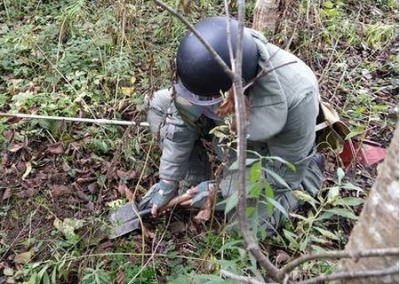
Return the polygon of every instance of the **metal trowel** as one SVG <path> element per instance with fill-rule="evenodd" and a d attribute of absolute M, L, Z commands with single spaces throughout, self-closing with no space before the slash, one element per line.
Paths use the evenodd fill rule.
<path fill-rule="evenodd" d="M 109 239 L 114 239 L 124 235 L 135 230 L 139 229 L 141 225 L 141 218 L 147 216 L 151 215 L 151 208 L 148 207 L 143 209 L 139 210 L 139 206 L 134 202 L 129 202 L 115 210 L 110 213 L 109 218 L 112 227 L 109 235 Z M 182 203 L 191 199 L 192 195 L 186 193 L 176 197 L 169 201 L 169 203 L 161 208 L 158 212 L 162 212 L 166 210 Z"/>

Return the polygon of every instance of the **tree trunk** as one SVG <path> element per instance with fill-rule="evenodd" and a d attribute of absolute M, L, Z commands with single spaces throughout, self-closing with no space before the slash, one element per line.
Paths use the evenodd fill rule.
<path fill-rule="evenodd" d="M 252 28 L 261 32 L 266 33 L 274 34 L 278 23 L 279 13 L 279 5 L 282 0 L 257 0 L 255 6 L 254 10 L 253 23 Z"/>
<path fill-rule="evenodd" d="M 397 248 L 399 245 L 399 198 L 400 194 L 399 183 L 399 131 L 397 126 L 392 142 L 389 147 L 385 161 L 378 167 L 378 175 L 362 211 L 360 217 L 351 234 L 349 242 L 346 246 L 346 250 L 357 250 L 381 248 Z M 351 271 L 355 272 L 360 271 L 368 271 L 380 269 L 387 269 L 399 264 L 399 258 L 398 257 L 380 257 L 353 259 L 344 259 L 339 262 L 337 270 L 342 272 Z M 399 279 L 398 275 L 391 275 L 391 276 L 354 279 L 335 283 L 398 283 Z"/>

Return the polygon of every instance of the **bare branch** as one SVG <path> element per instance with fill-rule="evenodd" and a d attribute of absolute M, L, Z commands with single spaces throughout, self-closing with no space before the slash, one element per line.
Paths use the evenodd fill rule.
<path fill-rule="evenodd" d="M 299 257 L 287 264 L 279 270 L 279 278 L 286 274 L 290 273 L 294 269 L 298 266 L 304 263 L 312 260 L 321 259 L 326 259 L 347 258 L 358 259 L 362 257 L 370 257 L 393 256 L 399 256 L 399 248 L 386 248 L 384 249 L 377 249 L 358 251 L 330 251 L 306 255 Z"/>
<path fill-rule="evenodd" d="M 261 77 L 273 71 L 285 66 L 295 63 L 297 63 L 297 61 L 289 61 L 291 62 L 284 63 L 272 69 L 267 69 L 265 68 L 260 71 L 255 78 L 254 78 L 248 82 L 244 88 L 244 91 L 252 85 L 257 80 Z"/>
<path fill-rule="evenodd" d="M 239 30 L 236 54 L 235 63 L 235 74 L 233 82 L 233 86 L 235 101 L 235 109 L 237 128 L 238 143 L 237 146 L 237 161 L 239 166 L 238 173 L 238 189 L 239 200 L 237 210 L 239 222 L 247 248 L 261 266 L 267 270 L 268 274 L 275 279 L 279 270 L 274 266 L 268 258 L 262 251 L 257 241 L 249 230 L 249 224 L 247 219 L 246 210 L 247 205 L 246 186 L 245 180 L 246 178 L 246 166 L 245 162 L 246 158 L 245 152 L 247 147 L 246 132 L 246 124 L 244 123 L 246 115 L 242 77 L 242 49 L 244 25 L 245 5 L 244 0 L 240 0 L 238 3 L 238 14 Z"/>
<path fill-rule="evenodd" d="M 368 278 L 366 277 L 380 277 L 399 274 L 399 268 L 398 264 L 388 268 L 384 269 L 370 270 L 366 271 L 348 272 L 342 272 L 334 273 L 330 275 L 322 275 L 303 281 L 297 283 L 300 284 L 306 284 L 321 283 L 321 282 L 325 283 L 325 281 L 329 281 L 343 279 Z"/>
<path fill-rule="evenodd" d="M 232 273 L 223 269 L 221 269 L 220 273 L 224 276 L 240 282 L 240 283 L 259 284 L 278 284 L 275 282 L 268 282 L 270 283 L 261 282 L 254 278 L 250 277 L 240 276 Z"/>
<path fill-rule="evenodd" d="M 63 117 L 50 116 L 40 115 L 33 115 L 17 113 L 13 114 L 14 113 L 4 113 L 0 112 L 0 117 L 9 117 L 24 118 L 35 119 L 56 120 L 60 121 L 81 122 L 89 123 L 102 124 L 124 125 L 128 125 L 148 127 L 150 125 L 146 122 L 142 122 L 138 123 L 131 121 L 107 120 L 109 119 L 91 119 L 85 118 Z"/>

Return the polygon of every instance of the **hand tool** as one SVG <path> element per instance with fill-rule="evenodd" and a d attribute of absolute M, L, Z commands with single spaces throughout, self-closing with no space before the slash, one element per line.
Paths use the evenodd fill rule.
<path fill-rule="evenodd" d="M 109 239 L 114 239 L 124 235 L 140 228 L 141 224 L 140 220 L 143 217 L 151 215 L 151 207 L 140 209 L 139 210 L 140 206 L 135 202 L 130 202 L 126 204 L 111 212 L 108 218 L 112 225 L 111 231 L 109 235 Z M 172 208 L 186 201 L 190 200 L 193 196 L 185 192 L 184 194 L 177 196 L 169 201 L 166 205 L 159 209 L 159 212 L 163 212 L 167 209 Z"/>

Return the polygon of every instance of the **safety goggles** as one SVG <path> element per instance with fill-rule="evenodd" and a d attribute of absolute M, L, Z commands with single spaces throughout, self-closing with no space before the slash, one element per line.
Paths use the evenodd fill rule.
<path fill-rule="evenodd" d="M 191 92 L 187 89 L 186 88 L 178 78 L 177 82 L 174 86 L 176 93 L 190 102 L 195 105 L 202 106 L 210 106 L 218 104 L 223 101 L 223 96 L 220 94 L 218 94 L 210 96 L 202 96 L 196 95 Z"/>

